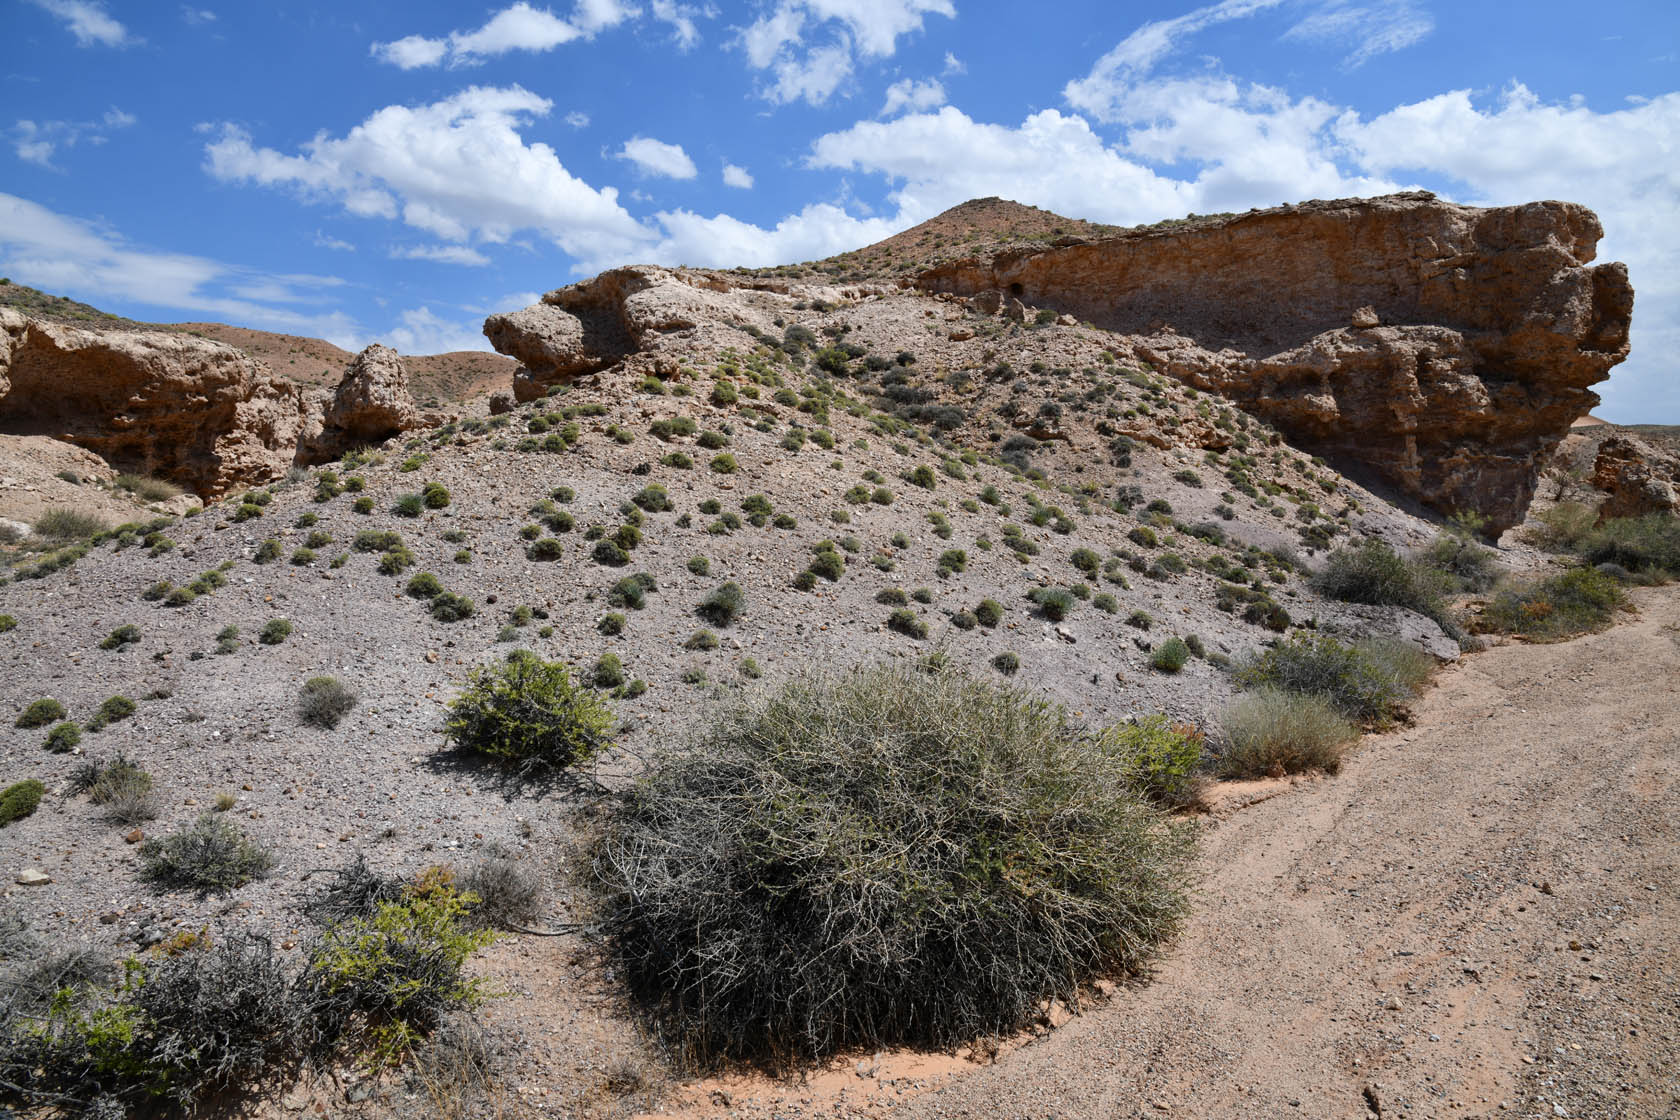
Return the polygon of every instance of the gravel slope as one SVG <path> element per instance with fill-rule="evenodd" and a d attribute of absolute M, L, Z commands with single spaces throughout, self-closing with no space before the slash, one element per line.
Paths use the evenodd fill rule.
<path fill-rule="evenodd" d="M 1675 835 L 1680 806 L 1680 595 L 1672 588 L 1638 594 L 1639 617 L 1602 634 L 1552 646 L 1506 645 L 1447 670 L 1407 731 L 1369 739 L 1338 779 L 1309 783 L 1233 814 L 1207 837 L 1205 889 L 1186 936 L 1153 982 L 893 1114 L 932 1117 L 1309 1116 L 1481 1116 L 1658 1117 L 1680 1111 L 1680 1004 L 1676 1000 L 1680 945 Z"/>

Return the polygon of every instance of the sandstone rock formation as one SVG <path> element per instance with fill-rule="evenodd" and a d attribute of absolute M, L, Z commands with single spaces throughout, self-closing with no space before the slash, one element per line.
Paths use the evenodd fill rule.
<path fill-rule="evenodd" d="M 1363 464 L 1408 495 L 1445 511 L 1474 511 L 1496 532 L 1521 520 L 1546 459 L 1571 423 L 1599 401 L 1589 388 L 1626 356 L 1633 293 L 1623 264 L 1589 266 L 1603 230 L 1589 209 L 1560 201 L 1478 210 L 1418 192 L 1373 199 L 1309 203 L 978 260 L 957 261 L 923 272 L 915 282 L 924 290 L 975 297 L 994 307 L 1010 296 L 1115 330 L 1136 359 L 1236 401 L 1298 442 L 1348 465 Z"/>
<path fill-rule="evenodd" d="M 586 281 L 545 294 L 541 303 L 517 311 L 493 315 L 486 319 L 483 331 L 495 349 L 523 363 L 514 376 L 513 390 L 520 402 L 542 397 L 549 385 L 607 368 L 632 355 L 659 349 L 662 336 L 680 336 L 683 341 L 694 341 L 695 332 L 715 331 L 742 317 L 744 304 L 728 294 L 730 285 L 705 273 L 677 272 L 645 265 L 610 270 Z"/>
<path fill-rule="evenodd" d="M 233 347 L 173 332 L 84 329 L 30 318 L 0 307 L 0 432 L 51 436 L 91 450 L 119 469 L 169 479 L 207 498 L 282 475 L 291 464 L 308 405 L 300 389 Z"/>
<path fill-rule="evenodd" d="M 1600 520 L 1621 517 L 1635 517 L 1653 513 L 1680 513 L 1680 457 L 1665 453 L 1641 440 L 1623 435 L 1605 438 L 1600 444 L 1594 463 L 1591 485 L 1608 495 L 1598 510 Z"/>
<path fill-rule="evenodd" d="M 426 425 L 409 393 L 408 374 L 397 351 L 376 342 L 359 353 L 348 365 L 333 395 L 324 401 L 318 425 L 312 423 L 297 445 L 296 462 L 306 466 L 333 460 L 357 445 L 377 444 L 396 435 Z"/>

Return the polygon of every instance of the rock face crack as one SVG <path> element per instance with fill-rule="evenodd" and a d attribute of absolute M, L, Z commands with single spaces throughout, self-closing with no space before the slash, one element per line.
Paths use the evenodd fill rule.
<path fill-rule="evenodd" d="M 1590 209 L 1559 201 L 1484 209 L 1448 204 L 1423 191 L 1371 199 L 1315 202 L 1051 248 L 952 262 L 919 274 L 917 287 L 993 303 L 1005 293 L 1115 331 L 1135 357 L 1200 389 L 1227 396 L 1319 454 L 1369 468 L 1406 494 L 1445 512 L 1473 511 L 1495 532 L 1520 522 L 1554 446 L 1599 399 L 1589 388 L 1626 357 L 1633 295 L 1624 264 L 1590 266 L 1603 230 Z"/>

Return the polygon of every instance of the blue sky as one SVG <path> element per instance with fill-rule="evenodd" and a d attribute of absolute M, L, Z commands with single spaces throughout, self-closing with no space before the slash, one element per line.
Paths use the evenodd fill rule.
<path fill-rule="evenodd" d="M 215 319 L 326 337 L 348 348 L 383 339 L 412 354 L 482 346 L 481 317 L 614 264 L 638 261 L 726 266 L 808 260 L 869 243 L 971 197 L 996 194 L 1078 217 L 1120 223 L 1423 186 L 1462 202 L 1497 204 L 1559 197 L 1592 205 L 1607 227 L 1599 257 L 1628 261 L 1637 295 L 1633 357 L 1602 387 L 1604 416 L 1624 422 L 1680 422 L 1680 28 L 1674 0 L 1509 3 L 1492 0 L 1225 0 L 1211 5 L 1074 1 L 1034 6 L 961 0 L 567 0 L 561 3 L 167 3 L 160 0 L 0 0 L 7 57 L 0 64 L 0 274 L 141 319 Z"/>

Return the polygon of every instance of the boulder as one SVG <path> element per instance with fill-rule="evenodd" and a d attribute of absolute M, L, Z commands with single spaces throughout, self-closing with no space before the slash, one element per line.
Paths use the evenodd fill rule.
<path fill-rule="evenodd" d="M 1009 251 L 987 260 L 959 260 L 921 273 L 915 283 L 925 291 L 967 296 L 1010 290 L 1026 301 L 1126 335 L 1133 356 L 1200 389 L 1222 394 L 1283 431 L 1291 440 L 1346 465 L 1364 465 L 1404 493 L 1446 512 L 1478 512 L 1494 533 L 1521 521 L 1548 457 L 1574 421 L 1599 401 L 1590 388 L 1626 357 L 1633 295 L 1623 264 L 1591 265 L 1603 230 L 1590 209 L 1563 201 L 1484 209 L 1444 203 L 1425 191 L 1371 199 L 1314 202 L 1127 233 L 1058 247 Z"/>
<path fill-rule="evenodd" d="M 1600 521 L 1612 518 L 1635 517 L 1653 513 L 1675 514 L 1680 510 L 1680 457 L 1663 452 L 1643 441 L 1632 437 L 1617 435 L 1605 439 L 1600 443 L 1593 467 L 1592 486 L 1608 495 L 1597 511 Z"/>
<path fill-rule="evenodd" d="M 89 329 L 30 318 L 0 307 L 0 432 L 19 435 L 45 435 L 91 450 L 117 469 L 168 479 L 208 499 L 280 476 L 289 468 L 311 406 L 303 391 L 234 347 L 180 333 L 157 330 Z"/>
<path fill-rule="evenodd" d="M 323 402 L 318 422 L 299 440 L 295 460 L 301 466 L 327 462 L 360 445 L 377 444 L 402 433 L 426 425 L 409 392 L 407 372 L 397 351 L 376 342 L 359 353 L 348 365 L 333 395 Z"/>

